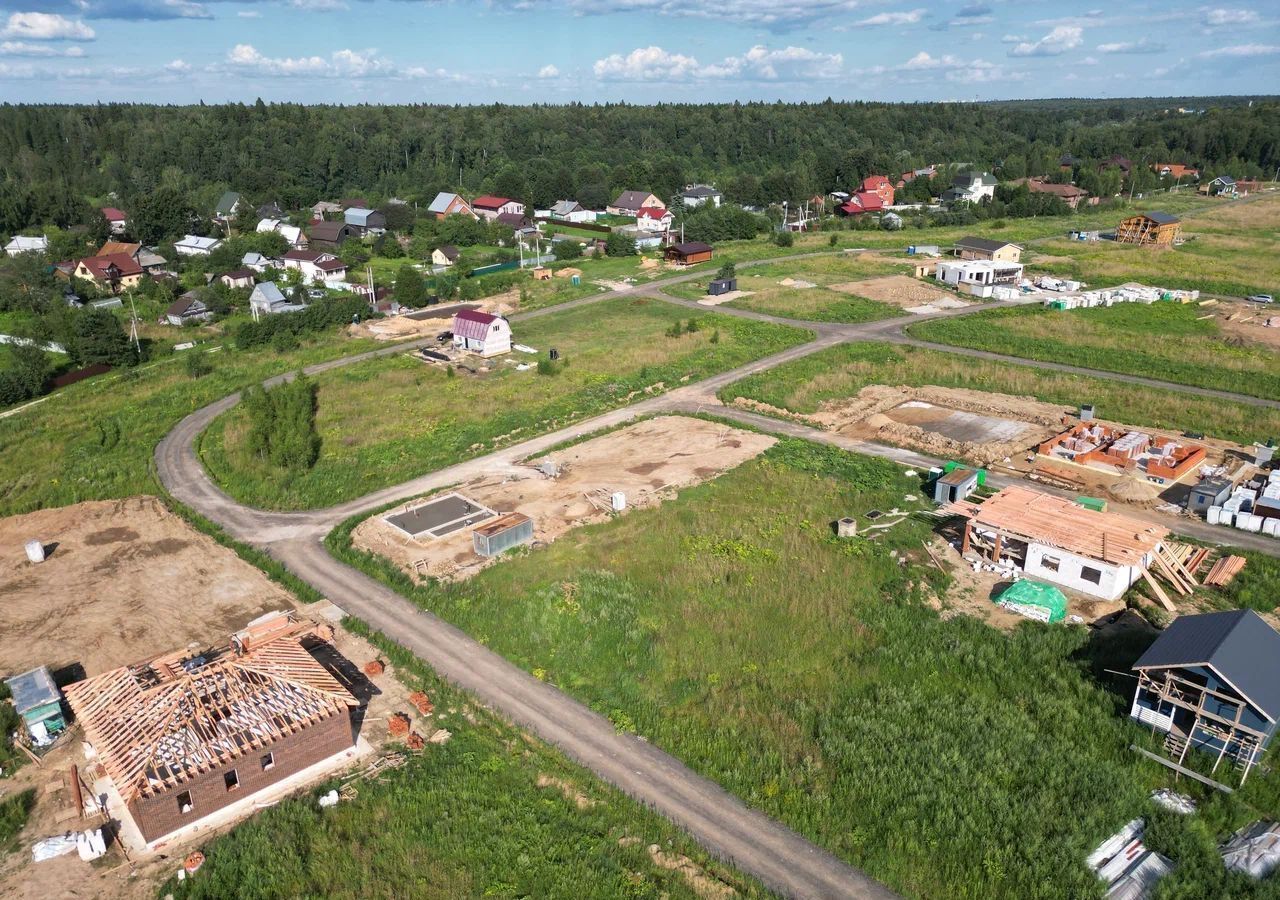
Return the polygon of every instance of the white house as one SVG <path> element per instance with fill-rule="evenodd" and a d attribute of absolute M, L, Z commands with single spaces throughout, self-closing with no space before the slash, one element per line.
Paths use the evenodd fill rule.
<path fill-rule="evenodd" d="M 654 207 L 643 207 L 638 212 L 636 219 L 636 227 L 639 231 L 652 233 L 665 232 L 669 230 L 673 221 L 674 217 L 670 210 Z"/>
<path fill-rule="evenodd" d="M 191 322 L 202 322 L 207 320 L 213 315 L 196 291 L 191 291 L 184 294 L 176 300 L 166 309 L 165 318 L 170 325 L 181 326 Z"/>
<path fill-rule="evenodd" d="M 594 223 L 596 219 L 596 212 L 585 209 L 579 202 L 572 200 L 562 200 L 556 202 L 548 212 L 548 218 L 571 223 Z"/>
<path fill-rule="evenodd" d="M 275 268 L 280 267 L 278 261 L 272 258 L 256 252 L 248 252 L 242 257 L 241 264 L 245 267 L 259 273 L 265 272 L 269 268 Z"/>
<path fill-rule="evenodd" d="M 105 207 L 100 209 L 109 224 L 109 230 L 112 235 L 120 235 L 127 231 L 128 225 L 127 217 L 125 213 L 117 208 L 111 207 Z"/>
<path fill-rule="evenodd" d="M 694 208 L 706 204 L 719 207 L 722 201 L 722 193 L 710 186 L 703 184 L 695 184 L 687 187 L 681 194 L 681 199 L 685 208 Z"/>
<path fill-rule="evenodd" d="M 269 282 L 264 282 L 255 286 L 250 296 L 250 310 L 255 321 L 262 315 L 267 315 L 298 311 L 306 308 L 305 304 L 291 303 L 276 284 Z"/>
<path fill-rule="evenodd" d="M 938 262 L 934 275 L 937 280 L 956 287 L 963 293 L 984 298 L 994 296 L 997 287 L 1016 288 L 1023 276 L 1024 266 L 1018 263 L 983 260 L 948 260 Z"/>
<path fill-rule="evenodd" d="M 509 323 L 505 318 L 476 310 L 464 310 L 455 314 L 452 327 L 454 347 L 475 353 L 483 358 L 487 358 L 510 352 L 512 343 L 512 333 Z"/>
<path fill-rule="evenodd" d="M 291 250 L 282 257 L 283 267 L 287 270 L 298 270 L 306 283 L 321 284 L 344 281 L 347 273 L 347 265 L 334 255 L 312 250 Z"/>
<path fill-rule="evenodd" d="M 4 250 L 7 255 L 12 257 L 23 253 L 34 252 L 48 252 L 48 238 L 42 235 L 37 237 L 15 236 L 4 246 Z"/>
<path fill-rule="evenodd" d="M 944 511 L 966 518 L 960 552 L 967 555 L 974 546 L 992 560 L 1008 560 L 1019 566 L 1027 576 L 1051 582 L 1091 596 L 1114 601 L 1145 576 L 1169 535 L 1168 528 L 1114 513 L 1096 511 L 1064 498 L 1013 485 L 982 502 L 958 501 L 944 507 Z"/>
<path fill-rule="evenodd" d="M 508 198 L 485 195 L 474 199 L 471 204 L 471 209 L 481 217 L 489 221 L 496 221 L 498 217 L 505 214 L 523 216 L 525 211 L 525 204 Z"/>
<path fill-rule="evenodd" d="M 948 202 L 963 202 L 978 203 L 985 199 L 992 199 L 998 182 L 994 176 L 987 172 L 979 173 L 968 172 L 956 175 L 952 183 L 952 187 L 943 193 L 942 200 Z"/>
<path fill-rule="evenodd" d="M 455 264 L 460 255 L 458 248 L 452 245 L 443 245 L 432 252 L 432 262 L 434 266 L 449 267 Z"/>
<path fill-rule="evenodd" d="M 614 202 L 606 207 L 607 212 L 614 215 L 627 216 L 636 216 L 640 210 L 646 207 L 652 207 L 665 208 L 666 204 L 654 194 L 646 191 L 623 191 Z"/>
<path fill-rule="evenodd" d="M 288 224 L 281 220 L 273 218 L 264 218 L 256 225 L 256 231 L 260 233 L 277 233 L 284 237 L 289 246 L 296 249 L 305 249 L 308 245 L 308 239 L 301 227 Z"/>
<path fill-rule="evenodd" d="M 188 234 L 175 244 L 175 250 L 179 255 L 190 256 L 206 256 L 222 245 L 222 239 L 213 237 L 202 237 Z"/>

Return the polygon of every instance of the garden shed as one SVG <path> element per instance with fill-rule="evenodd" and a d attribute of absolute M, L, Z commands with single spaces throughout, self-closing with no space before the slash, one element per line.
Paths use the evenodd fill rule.
<path fill-rule="evenodd" d="M 680 265 L 691 265 L 711 260 L 713 255 L 713 248 L 708 244 L 701 242 L 687 242 L 666 247 L 665 258 Z"/>
<path fill-rule="evenodd" d="M 52 742 L 53 738 L 65 729 L 66 723 L 61 704 L 62 695 L 47 667 L 41 666 L 7 679 L 6 684 L 9 689 L 15 709 L 22 719 L 35 746 L 43 746 Z"/>

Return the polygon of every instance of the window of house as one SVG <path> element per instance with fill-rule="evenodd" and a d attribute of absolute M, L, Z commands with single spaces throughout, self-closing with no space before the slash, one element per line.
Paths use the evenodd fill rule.
<path fill-rule="evenodd" d="M 234 769 L 224 774 L 224 783 L 227 791 L 233 791 L 239 788 L 238 772 Z"/>
<path fill-rule="evenodd" d="M 193 802 L 191 793 L 188 790 L 177 794 L 177 801 L 180 812 L 184 814 L 190 812 L 193 808 Z"/>
<path fill-rule="evenodd" d="M 1101 571 L 1097 569 L 1085 566 L 1081 567 L 1081 578 L 1084 580 L 1094 584 L 1100 584 L 1101 576 Z"/>
<path fill-rule="evenodd" d="M 269 752 L 261 757 L 260 763 L 262 771 L 267 771 L 274 767 L 275 763 L 273 753 Z"/>
<path fill-rule="evenodd" d="M 1060 568 L 1060 561 L 1058 558 L 1046 555 L 1041 558 L 1040 564 L 1042 568 L 1048 571 L 1058 572 Z"/>

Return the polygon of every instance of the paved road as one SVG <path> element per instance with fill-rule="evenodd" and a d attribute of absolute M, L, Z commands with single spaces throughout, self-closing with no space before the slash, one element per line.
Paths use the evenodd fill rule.
<path fill-rule="evenodd" d="M 391 590 L 331 557 L 323 547 L 323 536 L 349 516 L 506 467 L 562 441 L 650 413 L 711 411 L 773 433 L 804 437 L 917 466 L 930 466 L 940 462 L 910 451 L 859 441 L 720 405 L 714 394 L 731 382 L 849 340 L 906 339 L 899 329 L 924 317 L 914 316 L 863 325 L 800 322 L 721 308 L 725 312 L 805 327 L 816 334 L 812 341 L 708 379 L 334 507 L 295 513 L 256 510 L 236 502 L 212 482 L 195 453 L 196 440 L 215 418 L 239 402 L 236 393 L 188 415 L 156 446 L 155 461 L 158 477 L 172 495 L 244 542 L 261 548 L 332 601 L 414 652 L 444 677 L 472 692 L 483 702 L 560 749 L 604 779 L 678 823 L 711 852 L 755 876 L 772 889 L 790 897 L 893 897 L 884 887 L 777 822 L 750 809 L 715 784 L 642 739 L 616 733 L 610 722 L 555 688 L 538 681 L 449 624 L 420 609 Z M 691 273 L 512 317 L 531 318 L 586 304 L 633 296 L 650 296 L 703 310 L 707 307 L 662 295 L 661 289 L 702 275 Z M 304 371 L 312 374 L 431 343 L 425 339 L 318 364 Z M 1227 538 L 1240 545 L 1255 536 L 1214 529 L 1205 539 Z M 1157 384 L 1101 372 L 1078 370 L 1085 375 Z M 977 305 L 939 315 L 963 315 L 985 307 Z M 1177 527 L 1192 534 L 1199 531 L 1194 522 Z M 269 380 L 271 384 L 293 377 L 291 373 Z"/>

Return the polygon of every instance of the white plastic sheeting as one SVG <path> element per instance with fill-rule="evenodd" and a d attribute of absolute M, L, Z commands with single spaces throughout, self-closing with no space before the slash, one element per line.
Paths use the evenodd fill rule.
<path fill-rule="evenodd" d="M 1145 830 L 1145 820 L 1139 818 L 1131 821 L 1114 835 L 1106 840 L 1087 858 L 1086 862 L 1108 886 L 1107 893 L 1108 900 L 1146 900 L 1155 884 L 1172 870 L 1172 861 L 1146 848 L 1142 841 Z"/>
<path fill-rule="evenodd" d="M 1158 789 L 1152 793 L 1150 799 L 1158 805 L 1168 810 L 1184 815 L 1194 813 L 1197 807 L 1195 801 L 1187 796 L 1168 789 Z"/>
<path fill-rule="evenodd" d="M 1260 821 L 1239 831 L 1221 847 L 1225 867 L 1229 870 L 1239 871 L 1258 879 L 1264 878 L 1280 866 L 1280 823 Z"/>
<path fill-rule="evenodd" d="M 64 835 L 47 838 L 36 843 L 32 848 L 32 859 L 37 862 L 55 858 L 69 853 L 77 849 L 77 836 L 75 832 L 68 832 Z"/>

